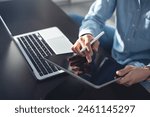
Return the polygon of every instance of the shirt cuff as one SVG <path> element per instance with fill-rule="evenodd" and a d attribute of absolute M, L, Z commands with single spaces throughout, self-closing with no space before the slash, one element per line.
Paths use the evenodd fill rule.
<path fill-rule="evenodd" d="M 132 62 L 131 62 L 127 65 L 132 65 L 138 67 L 144 67 L 145 65 L 146 64 L 136 61 Z"/>
<path fill-rule="evenodd" d="M 150 68 L 150 63 L 146 66 L 149 66 Z"/>
<path fill-rule="evenodd" d="M 79 35 L 79 37 L 85 34 L 92 34 L 94 36 L 93 32 L 91 30 L 87 29 L 82 29 L 79 33 L 78 37 Z"/>

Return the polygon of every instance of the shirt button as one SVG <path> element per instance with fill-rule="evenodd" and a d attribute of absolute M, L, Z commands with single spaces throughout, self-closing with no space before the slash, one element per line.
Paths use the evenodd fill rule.
<path fill-rule="evenodd" d="M 127 38 L 128 41 L 130 41 L 130 38 Z"/>

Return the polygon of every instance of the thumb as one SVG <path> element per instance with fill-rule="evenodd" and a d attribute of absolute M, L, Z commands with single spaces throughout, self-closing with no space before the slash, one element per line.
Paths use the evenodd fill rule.
<path fill-rule="evenodd" d="M 132 69 L 133 67 L 129 65 L 124 68 L 120 70 L 116 71 L 116 74 L 119 76 L 124 76 L 129 73 Z"/>
<path fill-rule="evenodd" d="M 98 40 L 93 44 L 92 49 L 96 52 L 97 52 L 99 47 L 99 41 Z"/>

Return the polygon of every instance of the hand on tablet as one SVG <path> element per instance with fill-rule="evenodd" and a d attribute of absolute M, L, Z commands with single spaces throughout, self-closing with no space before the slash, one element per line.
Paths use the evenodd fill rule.
<path fill-rule="evenodd" d="M 131 65 L 127 65 L 126 67 L 122 69 L 117 71 L 116 74 L 122 79 L 118 80 L 119 85 L 120 84 L 122 84 L 126 86 L 129 86 L 133 84 L 141 82 L 147 79 L 147 77 L 148 79 L 150 75 L 150 71 L 146 68 L 133 66 Z"/>
<path fill-rule="evenodd" d="M 92 61 L 92 59 L 93 51 L 97 51 L 99 46 L 99 41 L 97 41 L 91 46 L 90 42 L 95 38 L 90 34 L 86 34 L 82 36 L 75 42 L 75 43 L 72 48 L 73 52 L 74 52 L 81 56 L 85 56 L 87 61 L 89 62 L 87 63 L 91 63 Z M 83 54 L 81 51 L 82 48 L 86 48 L 86 50 Z"/>

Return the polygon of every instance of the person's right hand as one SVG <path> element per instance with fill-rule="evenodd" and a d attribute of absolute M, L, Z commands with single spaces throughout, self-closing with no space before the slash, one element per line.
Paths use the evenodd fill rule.
<path fill-rule="evenodd" d="M 79 38 L 75 43 L 72 48 L 73 52 L 77 53 L 78 55 L 85 56 L 88 62 L 88 63 L 92 62 L 92 57 L 91 56 L 93 55 L 93 51 L 98 51 L 99 43 L 99 41 L 93 42 L 95 43 L 91 46 L 90 42 L 95 38 L 90 34 L 86 34 L 80 37 Z M 86 48 L 86 51 L 84 53 L 82 52 L 81 51 L 82 48 Z"/>

